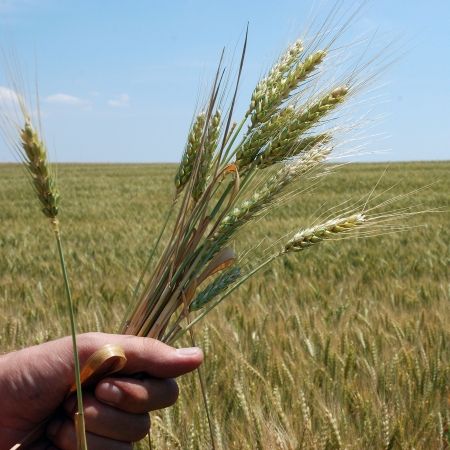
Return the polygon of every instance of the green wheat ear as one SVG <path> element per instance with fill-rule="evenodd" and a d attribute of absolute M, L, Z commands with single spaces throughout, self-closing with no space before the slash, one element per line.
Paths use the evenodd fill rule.
<path fill-rule="evenodd" d="M 213 157 L 219 138 L 221 121 L 221 113 L 218 109 L 211 119 L 207 129 L 203 144 L 203 152 L 201 156 L 198 175 L 192 191 L 192 196 L 195 202 L 199 200 L 205 189 L 209 172 L 210 170 Z"/>
<path fill-rule="evenodd" d="M 196 118 L 189 133 L 185 151 L 177 172 L 175 179 L 175 185 L 177 192 L 181 192 L 184 187 L 191 177 L 197 154 L 200 150 L 206 119 L 206 114 L 202 111 Z"/>
<path fill-rule="evenodd" d="M 214 298 L 223 292 L 231 285 L 238 280 L 241 275 L 241 271 L 240 267 L 232 267 L 220 275 L 202 291 L 200 292 L 191 304 L 189 308 L 190 312 L 199 310 L 207 304 Z"/>
<path fill-rule="evenodd" d="M 32 179 L 33 186 L 36 192 L 38 198 L 42 206 L 42 211 L 47 218 L 55 219 L 58 214 L 59 194 L 56 188 L 55 180 L 48 161 L 48 156 L 46 146 L 40 138 L 38 134 L 34 129 L 29 119 L 27 119 L 24 126 L 20 131 L 20 137 L 22 145 L 24 161 Z"/>
<path fill-rule="evenodd" d="M 260 81 L 256 87 L 252 95 L 249 111 L 252 128 L 267 121 L 273 113 L 288 97 L 293 90 L 294 90 L 313 73 L 324 59 L 326 55 L 326 51 L 320 50 L 310 55 L 302 61 L 303 47 L 300 41 L 296 41 L 286 52 L 281 58 L 279 62 L 275 64 L 267 76 Z"/>

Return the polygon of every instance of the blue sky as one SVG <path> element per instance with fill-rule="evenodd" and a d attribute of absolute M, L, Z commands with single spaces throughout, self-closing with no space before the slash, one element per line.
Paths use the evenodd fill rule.
<path fill-rule="evenodd" d="M 244 79 L 240 93 L 239 111 L 244 108 L 253 86 L 283 48 L 303 32 L 312 8 L 318 17 L 325 16 L 335 1 L 195 1 L 132 1 L 0 0 L 0 35 L 3 49 L 14 47 L 21 62 L 24 75 L 32 84 L 37 73 L 44 132 L 51 152 L 57 161 L 114 162 L 146 162 L 177 161 L 182 153 L 186 135 L 198 98 L 213 75 L 222 46 L 227 46 L 230 55 L 242 38 L 246 23 L 250 21 L 250 32 Z M 395 52 L 401 57 L 378 80 L 376 93 L 362 93 L 361 97 L 373 95 L 374 115 L 381 118 L 367 135 L 383 133 L 383 140 L 368 138 L 368 151 L 376 153 L 364 158 L 372 160 L 419 160 L 450 159 L 450 2 L 446 0 L 413 0 L 407 1 L 378 0 L 368 2 L 339 44 L 348 44 L 375 34 L 374 53 L 387 42 L 394 41 Z M 6 145 L 0 145 L 0 161 L 14 160 Z M 0 100 L 5 93 L 3 80 L 0 85 Z M 344 2 L 344 9 L 355 2 Z"/>

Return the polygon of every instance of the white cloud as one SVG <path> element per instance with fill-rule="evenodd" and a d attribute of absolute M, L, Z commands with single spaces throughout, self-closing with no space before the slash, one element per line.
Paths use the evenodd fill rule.
<path fill-rule="evenodd" d="M 0 104 L 4 107 L 16 107 L 19 105 L 19 101 L 21 98 L 20 94 L 18 94 L 13 90 L 9 88 L 4 86 L 0 86 Z"/>
<path fill-rule="evenodd" d="M 62 93 L 58 93 L 46 97 L 45 101 L 48 103 L 65 105 L 81 107 L 85 106 L 89 106 L 89 101 L 82 99 L 78 97 L 67 94 Z"/>
<path fill-rule="evenodd" d="M 108 106 L 113 107 L 125 107 L 129 106 L 130 102 L 130 98 L 128 94 L 124 93 L 119 95 L 118 95 L 111 99 L 107 101 Z"/>

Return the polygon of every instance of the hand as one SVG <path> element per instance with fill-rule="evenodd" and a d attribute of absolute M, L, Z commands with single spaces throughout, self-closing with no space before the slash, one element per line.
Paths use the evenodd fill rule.
<path fill-rule="evenodd" d="M 107 344 L 120 345 L 126 353 L 127 364 L 119 373 L 104 379 L 84 394 L 84 409 L 89 450 L 132 450 L 132 442 L 142 439 L 148 432 L 150 425 L 148 412 L 172 405 L 178 397 L 178 387 L 173 378 L 191 371 L 198 367 L 204 358 L 199 348 L 174 349 L 154 339 L 101 333 L 86 333 L 78 336 L 79 357 L 81 366 L 96 350 Z M 69 337 L 60 339 L 0 356 L 0 450 L 8 450 L 22 439 L 42 421 L 59 410 L 58 414 L 48 425 L 42 438 L 33 446 L 33 450 L 76 450 L 75 430 L 72 418 L 76 407 L 74 395 L 64 400 L 74 378 L 72 343 Z M 145 374 L 137 379 L 132 374 Z"/>

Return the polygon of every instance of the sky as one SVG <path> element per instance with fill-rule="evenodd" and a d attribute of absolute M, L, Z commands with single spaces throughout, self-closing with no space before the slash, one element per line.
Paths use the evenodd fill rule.
<path fill-rule="evenodd" d="M 336 2 L 304 0 L 251 1 L 221 0 L 152 1 L 94 0 L 0 0 L 0 48 L 8 55 L 12 48 L 27 86 L 26 93 L 32 98 L 38 85 L 43 130 L 52 158 L 58 162 L 176 162 L 181 156 L 192 117 L 213 76 L 222 48 L 226 47 L 228 63 L 241 46 L 246 25 L 249 21 L 249 40 L 237 112 L 244 112 L 253 87 L 286 45 L 302 34 L 313 16 L 322 21 Z M 363 156 L 353 156 L 353 160 L 435 160 L 450 159 L 450 0 L 409 1 L 377 0 L 366 2 L 337 44 L 335 62 L 348 52 L 364 52 L 365 56 L 382 52 L 395 60 L 366 91 L 362 90 L 356 109 L 369 121 Z M 0 64 L 0 109 L 10 94 L 6 73 L 11 63 L 5 56 Z M 2 143 L 0 147 L 0 161 L 15 161 L 10 148 Z M 343 0 L 342 14 L 356 5 L 354 1 Z M 332 62 L 326 70 L 334 70 Z"/>

